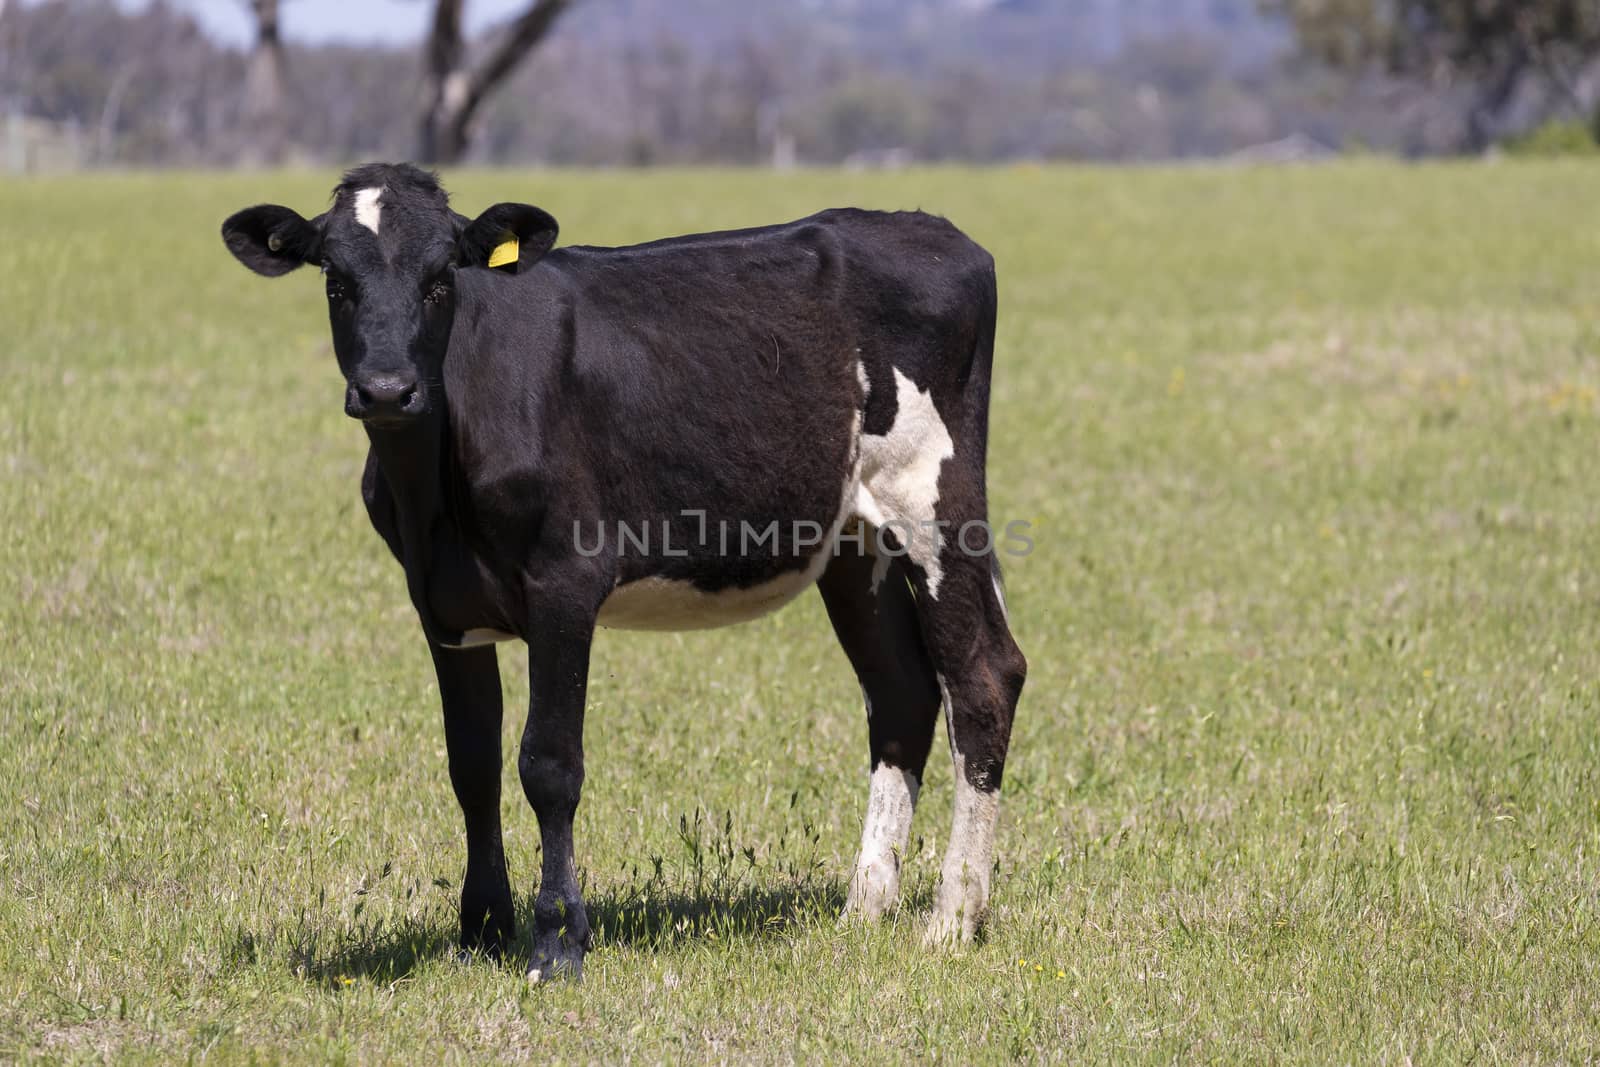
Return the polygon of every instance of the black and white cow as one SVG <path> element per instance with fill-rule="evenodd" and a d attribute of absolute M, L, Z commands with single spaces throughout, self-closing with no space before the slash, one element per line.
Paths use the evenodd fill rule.
<path fill-rule="evenodd" d="M 493 641 L 527 642 L 532 698 L 517 765 L 543 839 L 531 977 L 579 973 L 591 934 L 574 867 L 573 823 L 584 775 L 582 734 L 590 647 L 597 628 L 686 629 L 726 625 L 772 612 L 815 583 L 866 697 L 872 768 L 868 811 L 846 911 L 873 919 L 897 903 L 902 853 L 941 705 L 956 769 L 955 811 L 927 940 L 970 940 L 987 912 L 1001 778 L 1026 661 L 1011 636 L 986 520 L 985 449 L 997 295 L 992 257 L 942 218 L 834 209 L 787 225 L 676 238 L 627 248 L 554 247 L 556 220 L 528 204 L 498 203 L 473 220 L 453 212 L 435 176 L 409 165 L 367 164 L 347 172 L 327 212 L 309 220 L 284 206 L 255 206 L 229 217 L 221 230 L 228 249 L 254 272 L 277 277 L 310 262 L 322 267 L 347 414 L 362 420 L 371 444 L 361 490 L 373 524 L 400 562 L 438 673 L 453 786 L 464 813 L 468 848 L 460 911 L 462 947 L 498 953 L 513 936 L 513 906 L 499 819 L 502 699 Z M 487 267 L 497 249 L 515 253 L 505 270 Z"/>

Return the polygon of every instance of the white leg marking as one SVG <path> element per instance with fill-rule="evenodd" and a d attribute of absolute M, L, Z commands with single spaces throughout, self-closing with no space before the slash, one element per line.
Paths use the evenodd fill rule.
<path fill-rule="evenodd" d="M 376 235 L 379 231 L 382 205 L 378 202 L 384 191 L 380 186 L 358 190 L 354 197 L 356 221 L 371 230 Z"/>
<path fill-rule="evenodd" d="M 987 913 L 994 852 L 994 839 L 999 810 L 999 790 L 983 791 L 969 784 L 965 772 L 965 757 L 956 746 L 952 732 L 951 738 L 955 783 L 955 802 L 951 833 L 947 846 L 934 908 L 925 939 L 930 945 L 966 942 L 974 938 Z M 953 709 L 944 679 L 941 675 L 938 680 L 944 700 L 948 731 L 953 721 Z"/>
<path fill-rule="evenodd" d="M 954 456 L 953 442 L 927 391 L 920 390 L 898 367 L 894 371 L 898 407 L 895 422 L 886 436 L 861 436 L 861 477 L 855 512 L 879 529 L 891 529 L 912 561 L 925 571 L 929 596 L 936 599 L 942 573 L 939 557 L 943 539 L 933 523 L 936 518 L 939 476 L 943 462 Z"/>
<path fill-rule="evenodd" d="M 855 914 L 870 920 L 877 919 L 893 906 L 899 897 L 901 864 L 920 787 L 917 777 L 907 771 L 881 763 L 872 772 L 868 806 L 863 829 L 860 852 L 845 908 L 847 914 Z"/>

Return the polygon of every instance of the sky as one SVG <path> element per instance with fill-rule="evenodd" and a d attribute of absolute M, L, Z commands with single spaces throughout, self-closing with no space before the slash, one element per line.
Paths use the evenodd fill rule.
<path fill-rule="evenodd" d="M 305 42 L 406 43 L 421 41 L 432 6 L 427 0 L 282 0 L 281 25 L 285 38 Z M 231 44 L 244 45 L 251 40 L 253 29 L 246 0 L 167 0 L 173 7 L 192 12 L 215 38 Z M 477 31 L 492 21 L 502 20 L 525 5 L 527 0 L 467 0 L 465 17 L 469 34 Z M 148 6 L 149 0 L 118 0 L 127 9 L 141 9 Z"/>

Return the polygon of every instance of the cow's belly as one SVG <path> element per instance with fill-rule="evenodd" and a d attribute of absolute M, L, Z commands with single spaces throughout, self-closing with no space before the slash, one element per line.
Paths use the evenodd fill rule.
<path fill-rule="evenodd" d="M 616 587 L 602 605 L 597 622 L 604 627 L 627 630 L 670 631 L 716 628 L 746 622 L 782 608 L 815 582 L 828 560 L 824 551 L 804 569 L 792 570 L 763 583 L 743 588 L 735 587 L 709 592 L 688 581 L 647 577 Z"/>

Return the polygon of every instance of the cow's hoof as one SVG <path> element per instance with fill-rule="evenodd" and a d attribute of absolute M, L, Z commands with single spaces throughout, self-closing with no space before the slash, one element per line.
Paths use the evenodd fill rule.
<path fill-rule="evenodd" d="M 932 949 L 955 947 L 972 943 L 976 938 L 982 925 L 985 908 L 961 901 L 957 895 L 940 892 L 923 938 L 923 946 Z"/>
<path fill-rule="evenodd" d="M 503 944 L 499 939 L 482 941 L 475 944 L 467 940 L 459 941 L 455 954 L 456 960 L 462 964 L 481 962 L 499 963 L 504 957 Z"/>
<path fill-rule="evenodd" d="M 848 920 L 857 919 L 868 922 L 877 922 L 898 903 L 900 888 L 899 866 L 890 860 L 865 868 L 858 869 L 852 879 L 842 918 Z"/>
<path fill-rule="evenodd" d="M 960 915 L 946 915 L 936 911 L 930 920 L 923 936 L 923 947 L 930 949 L 945 949 L 957 947 L 972 942 L 976 935 L 976 925 L 965 922 Z"/>
<path fill-rule="evenodd" d="M 527 976 L 530 982 L 536 984 L 559 980 L 582 981 L 584 949 L 579 945 L 569 943 L 567 939 L 552 934 L 539 938 Z"/>

